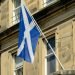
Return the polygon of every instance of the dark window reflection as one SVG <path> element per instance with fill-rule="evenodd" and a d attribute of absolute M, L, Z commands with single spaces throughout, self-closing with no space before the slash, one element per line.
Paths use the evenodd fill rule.
<path fill-rule="evenodd" d="M 51 75 L 49 74 L 52 73 L 56 71 L 56 62 L 54 54 L 50 55 L 52 56 L 47 57 L 47 75 Z M 55 52 L 55 37 L 52 37 L 48 39 L 48 41 L 52 47 Z M 53 53 L 49 47 L 48 45 L 47 47 L 47 51 L 48 49 L 47 54 Z"/>
<path fill-rule="evenodd" d="M 19 69 L 16 70 L 16 75 L 23 75 L 23 68 L 21 68 Z"/>

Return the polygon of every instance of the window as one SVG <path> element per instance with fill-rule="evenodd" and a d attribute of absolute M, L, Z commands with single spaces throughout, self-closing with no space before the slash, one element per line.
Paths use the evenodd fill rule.
<path fill-rule="evenodd" d="M 15 55 L 13 56 L 14 62 L 14 75 L 23 75 L 23 60 Z"/>
<path fill-rule="evenodd" d="M 47 58 L 47 75 L 51 75 L 49 74 L 52 73 L 56 71 L 56 60 L 54 55 L 50 48 L 47 46 L 47 55 L 46 60 Z M 48 41 L 54 50 L 55 52 L 55 36 L 54 36 L 50 38 L 49 37 Z"/>
<path fill-rule="evenodd" d="M 52 2 L 54 0 L 46 0 L 46 3 Z"/>
<path fill-rule="evenodd" d="M 14 6 L 16 9 L 19 5 L 20 7 L 20 0 L 13 0 Z"/>
<path fill-rule="evenodd" d="M 44 0 L 44 6 L 51 5 L 57 2 L 58 1 L 60 0 Z"/>
<path fill-rule="evenodd" d="M 20 5 L 21 1 L 19 0 L 12 0 L 13 4 L 13 25 L 19 22 L 20 14 Z"/>

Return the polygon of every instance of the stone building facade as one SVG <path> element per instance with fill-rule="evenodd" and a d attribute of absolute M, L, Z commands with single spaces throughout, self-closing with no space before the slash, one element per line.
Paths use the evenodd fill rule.
<path fill-rule="evenodd" d="M 53 2 L 52 2 L 48 0 L 25 0 L 26 3 L 28 7 L 32 13 L 35 19 L 45 35 L 55 52 L 57 56 L 62 64 L 64 68 L 64 71 L 61 67 L 59 63 L 55 57 L 53 53 L 49 48 L 45 42 L 42 36 L 40 36 L 37 46 L 35 55 L 35 59 L 33 64 L 27 63 L 29 62 L 24 61 L 20 58 L 16 57 L 18 46 L 17 47 L 18 42 L 18 38 L 19 24 L 19 9 L 20 1 L 18 0 L 2 0 L 0 7 L 0 26 L 0 70 L 1 75 L 40 75 L 63 74 L 75 74 L 74 70 L 75 70 L 75 35 L 75 1 L 73 0 L 53 0 Z"/>

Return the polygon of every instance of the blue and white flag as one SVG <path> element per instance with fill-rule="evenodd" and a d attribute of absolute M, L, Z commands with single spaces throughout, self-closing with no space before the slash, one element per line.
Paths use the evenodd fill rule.
<path fill-rule="evenodd" d="M 18 51 L 17 56 L 21 57 L 22 58 L 27 61 L 32 63 L 34 61 L 34 57 L 35 51 L 39 36 L 40 36 L 40 32 L 39 32 L 33 19 L 32 18 L 32 17 L 29 12 L 24 3 L 23 0 L 21 0 L 22 2 L 21 1 L 21 6 L 20 19 L 19 33 L 18 47 Z"/>

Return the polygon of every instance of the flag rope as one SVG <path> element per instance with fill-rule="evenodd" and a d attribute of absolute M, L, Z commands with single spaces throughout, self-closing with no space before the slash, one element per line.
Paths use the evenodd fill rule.
<path fill-rule="evenodd" d="M 57 56 L 47 39 L 43 32 L 42 32 L 41 28 L 39 26 L 32 15 L 29 10 L 26 8 L 29 13 L 30 14 L 34 22 L 35 22 L 36 26 L 39 31 L 52 51 L 63 70 L 66 70 L 64 68 L 58 57 Z M 23 1 L 24 4 L 25 5 L 25 7 L 27 7 L 25 3 L 23 0 L 20 0 Z M 22 3 L 22 2 L 21 2 Z"/>

